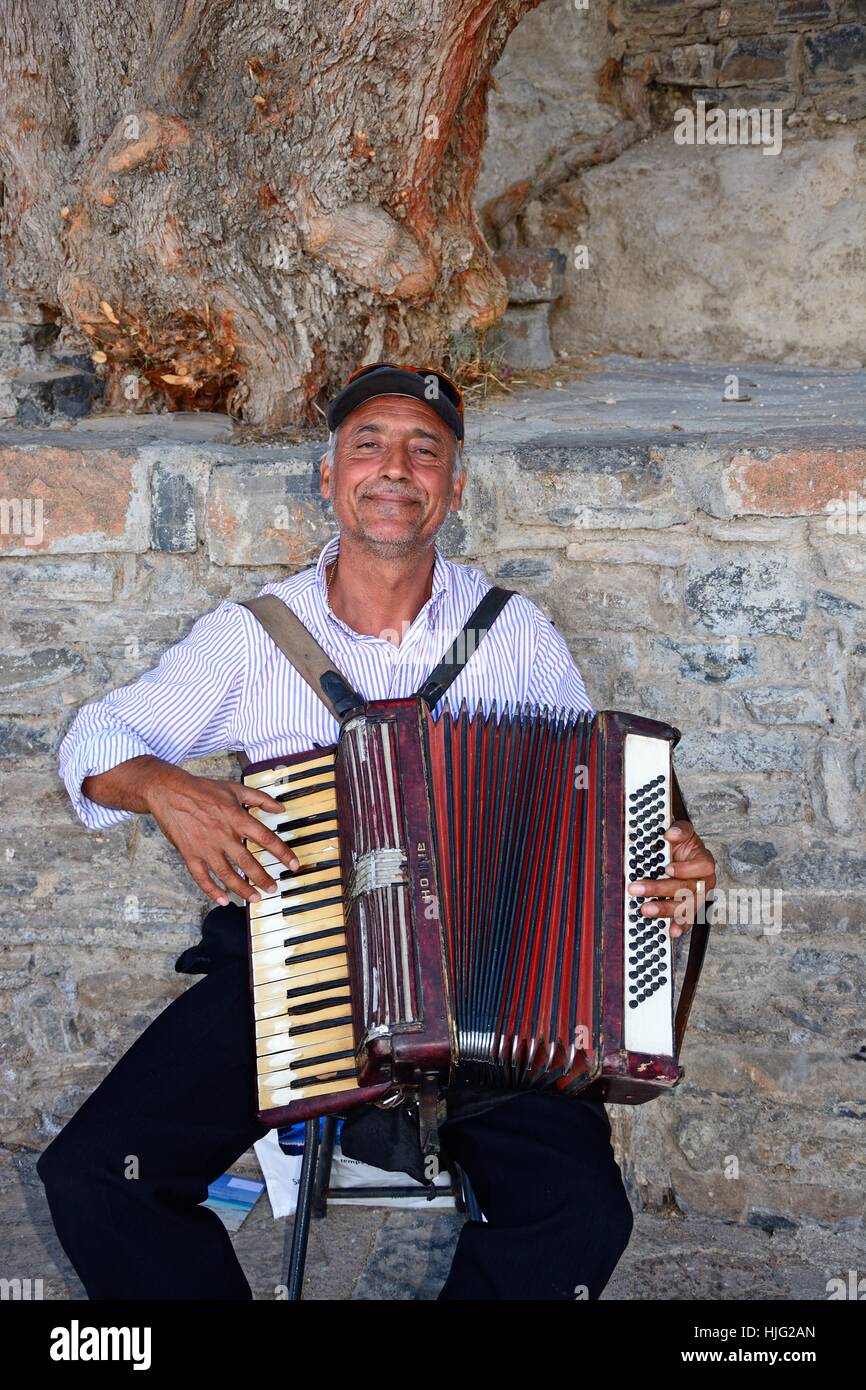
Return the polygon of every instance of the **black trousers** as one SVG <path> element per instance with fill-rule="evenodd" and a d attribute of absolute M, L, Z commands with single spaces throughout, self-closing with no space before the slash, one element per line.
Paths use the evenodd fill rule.
<path fill-rule="evenodd" d="M 247 967 L 241 956 L 228 959 L 174 1001 L 150 1025 L 42 1154 L 37 1164 L 59 1239 L 91 1299 L 249 1300 L 253 1295 L 217 1214 L 200 1206 L 211 1183 L 267 1131 L 256 1119 L 253 1102 L 253 1049 Z M 569 1300 L 599 1297 L 630 1237 L 633 1217 L 611 1147 L 609 1124 L 603 1108 L 534 1093 L 522 1093 L 478 1116 L 443 1126 L 443 1141 L 468 1175 L 488 1221 L 464 1224 L 442 1300 Z"/>

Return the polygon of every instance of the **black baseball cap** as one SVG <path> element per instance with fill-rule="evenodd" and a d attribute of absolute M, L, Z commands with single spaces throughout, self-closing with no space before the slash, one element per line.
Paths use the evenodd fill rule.
<path fill-rule="evenodd" d="M 463 399 L 461 391 L 451 379 L 436 369 L 388 363 L 379 363 L 364 367 L 351 374 L 341 389 L 328 406 L 326 416 L 328 427 L 331 432 L 338 428 L 350 413 L 364 401 L 382 395 L 411 396 L 430 406 L 454 433 L 461 443 L 464 438 Z"/>

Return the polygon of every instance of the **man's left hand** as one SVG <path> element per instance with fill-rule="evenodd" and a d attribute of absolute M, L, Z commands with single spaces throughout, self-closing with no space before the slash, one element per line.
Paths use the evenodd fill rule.
<path fill-rule="evenodd" d="M 667 868 L 669 877 L 637 880 L 629 885 L 629 893 L 637 897 L 651 897 L 660 900 L 642 903 L 641 912 L 646 918 L 671 918 L 670 937 L 676 939 L 691 927 L 707 893 L 716 885 L 716 861 L 688 821 L 674 821 L 663 837 L 672 845 L 671 861 Z M 703 883 L 703 895 L 698 886 Z"/>

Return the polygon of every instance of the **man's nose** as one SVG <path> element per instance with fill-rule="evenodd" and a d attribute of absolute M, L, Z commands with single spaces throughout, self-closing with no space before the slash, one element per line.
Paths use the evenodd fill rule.
<path fill-rule="evenodd" d="M 412 474 L 411 461 L 408 443 L 394 441 L 389 444 L 380 466 L 380 474 L 392 479 L 407 478 Z"/>

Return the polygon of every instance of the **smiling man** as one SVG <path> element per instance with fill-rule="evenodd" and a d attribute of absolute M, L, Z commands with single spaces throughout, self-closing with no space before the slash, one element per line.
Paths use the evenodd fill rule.
<path fill-rule="evenodd" d="M 283 842 L 249 814 L 249 807 L 280 813 L 281 804 L 241 783 L 195 776 L 178 764 L 220 750 L 237 750 L 257 762 L 336 743 L 340 725 L 245 605 L 227 601 L 205 616 L 139 680 L 80 710 L 61 747 L 61 771 L 78 815 L 88 828 L 104 830 L 138 813 L 151 815 L 213 907 L 199 967 L 209 972 L 151 1024 L 42 1155 L 38 1164 L 58 1234 L 91 1298 L 248 1299 L 252 1295 L 222 1223 L 201 1205 L 209 1184 L 267 1131 L 255 1118 L 253 1050 L 243 911 L 227 894 L 252 902 L 276 884 L 243 845 L 250 836 L 292 871 L 299 863 Z M 435 540 L 448 514 L 459 509 L 465 485 L 463 402 L 456 385 L 436 371 L 383 364 L 354 374 L 329 407 L 330 444 L 320 468 L 321 494 L 332 503 L 339 531 L 308 570 L 264 587 L 292 610 L 354 688 L 367 700 L 415 696 L 492 584 L 482 570 L 446 561 Z M 560 1300 L 599 1296 L 629 1239 L 632 1222 L 603 1104 L 532 1092 L 464 1091 L 449 1098 L 443 1140 L 469 1176 L 487 1221 L 464 1225 L 441 1299 Z M 577 666 L 555 628 L 529 599 L 514 594 L 442 698 L 453 709 L 528 704 L 574 711 L 591 709 Z M 645 914 L 672 917 L 676 891 L 715 882 L 713 860 L 690 825 L 680 821 L 668 832 L 676 876 L 632 886 L 661 900 L 641 907 Z"/>

